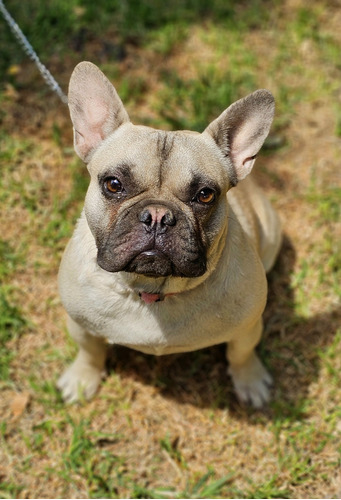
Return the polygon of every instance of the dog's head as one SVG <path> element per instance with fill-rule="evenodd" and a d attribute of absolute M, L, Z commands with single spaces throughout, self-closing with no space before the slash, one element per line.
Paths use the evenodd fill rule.
<path fill-rule="evenodd" d="M 98 264 L 108 272 L 125 271 L 154 278 L 170 276 L 192 278 L 203 276 L 216 263 L 227 229 L 227 211 L 226 192 L 251 171 L 256 155 L 269 131 L 274 111 L 274 101 L 271 93 L 265 90 L 259 90 L 233 104 L 208 126 L 203 133 L 184 132 L 166 132 L 132 124 L 124 107 L 114 88 L 99 69 L 91 63 L 83 62 L 76 67 L 70 81 L 69 94 L 69 106 L 74 129 L 74 143 L 77 154 L 88 164 L 91 180 L 85 203 L 85 211 L 88 223 L 95 239 L 98 251 Z"/>

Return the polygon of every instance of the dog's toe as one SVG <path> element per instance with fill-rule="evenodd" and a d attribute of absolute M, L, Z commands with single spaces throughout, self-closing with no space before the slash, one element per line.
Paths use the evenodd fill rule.
<path fill-rule="evenodd" d="M 266 370 L 256 355 L 254 355 L 245 365 L 237 367 L 230 365 L 228 372 L 231 375 L 236 393 L 238 398 L 242 403 L 251 404 L 254 408 L 259 409 L 269 402 L 270 398 L 270 388 L 273 382 L 272 378 Z"/>
<path fill-rule="evenodd" d="M 235 387 L 236 393 L 240 401 L 246 404 L 249 404 L 255 408 L 258 409 L 262 408 L 270 399 L 270 392 L 268 384 L 263 382 L 265 380 L 259 380 L 249 384 L 241 383 L 235 383 Z"/>
<path fill-rule="evenodd" d="M 83 366 L 81 370 L 75 361 L 62 375 L 57 382 L 57 388 L 61 391 L 63 399 L 67 403 L 73 403 L 82 399 L 89 399 L 96 393 L 102 377 L 101 371 L 91 367 L 87 367 L 86 371 Z"/>

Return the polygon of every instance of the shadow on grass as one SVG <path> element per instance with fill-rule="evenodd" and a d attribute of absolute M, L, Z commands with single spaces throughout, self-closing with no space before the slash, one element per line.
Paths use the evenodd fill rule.
<path fill-rule="evenodd" d="M 276 265 L 268 277 L 269 285 L 268 302 L 264 315 L 265 329 L 264 338 L 259 348 L 260 356 L 272 374 L 275 382 L 272 401 L 269 406 L 260 412 L 240 406 L 235 396 L 231 381 L 227 374 L 227 363 L 225 357 L 225 345 L 220 345 L 194 352 L 158 357 L 144 354 L 122 347 L 115 347 L 108 363 L 109 373 L 112 369 L 123 377 L 130 377 L 159 388 L 160 392 L 164 397 L 176 400 L 179 404 L 190 404 L 205 408 L 228 408 L 232 417 L 251 419 L 262 417 L 267 419 L 282 420 L 293 420 L 304 418 L 309 386 L 318 377 L 321 360 L 319 352 L 331 344 L 341 317 L 341 311 L 337 310 L 307 319 L 299 317 L 294 313 L 294 300 L 293 291 L 290 286 L 290 277 L 295 260 L 295 251 L 290 241 L 285 237 Z"/>

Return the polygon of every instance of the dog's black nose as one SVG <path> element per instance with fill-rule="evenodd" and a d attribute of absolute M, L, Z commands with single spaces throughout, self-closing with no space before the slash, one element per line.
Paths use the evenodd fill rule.
<path fill-rule="evenodd" d="M 174 215 L 170 209 L 161 205 L 152 205 L 144 208 L 139 215 L 139 220 L 144 224 L 146 231 L 154 231 L 160 234 L 166 232 L 169 226 L 173 226 L 177 223 Z"/>

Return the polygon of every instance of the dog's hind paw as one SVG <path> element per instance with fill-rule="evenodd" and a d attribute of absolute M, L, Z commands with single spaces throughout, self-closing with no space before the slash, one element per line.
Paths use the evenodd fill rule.
<path fill-rule="evenodd" d="M 77 360 L 62 374 L 57 383 L 57 387 L 61 391 L 63 399 L 67 403 L 72 403 L 84 399 L 90 399 L 96 392 L 103 376 L 103 372 L 94 367 L 88 366 L 80 366 Z"/>
<path fill-rule="evenodd" d="M 250 404 L 255 408 L 258 409 L 262 408 L 270 399 L 270 388 L 273 382 L 272 378 L 266 370 L 257 356 L 254 354 L 244 365 L 236 367 L 237 366 L 230 365 L 228 372 L 232 379 L 236 394 L 241 403 Z"/>

